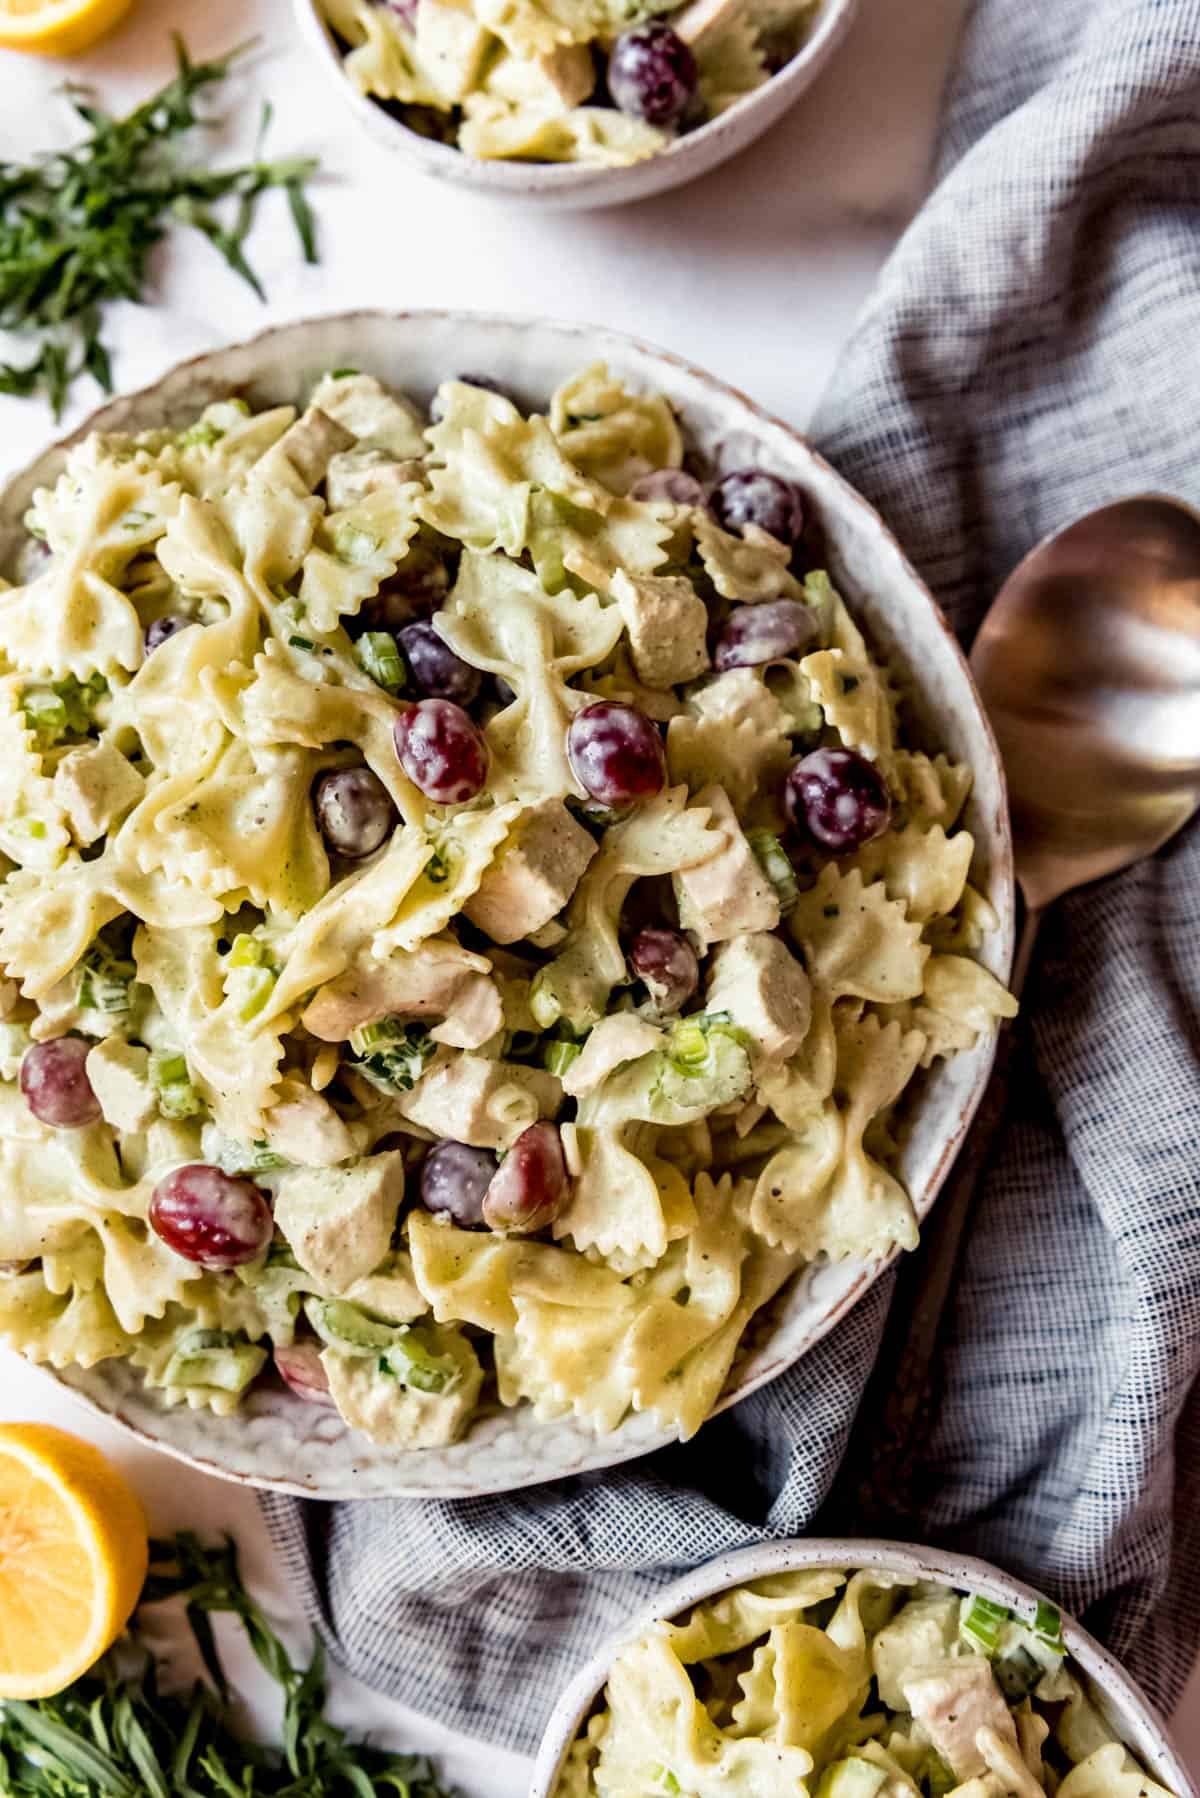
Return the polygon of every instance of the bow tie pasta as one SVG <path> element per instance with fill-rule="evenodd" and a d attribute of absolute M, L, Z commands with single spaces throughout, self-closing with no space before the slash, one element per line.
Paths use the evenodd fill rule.
<path fill-rule="evenodd" d="M 360 92 L 387 102 L 404 123 L 473 157 L 623 167 L 666 150 L 679 135 L 715 119 L 769 81 L 807 42 L 823 0 L 569 0 L 421 0 L 403 6 L 374 4 L 372 0 L 320 0 L 321 11 L 343 57 L 345 74 Z M 587 439 L 568 447 L 581 464 L 594 461 L 619 478 L 629 451 L 640 454 L 657 421 L 648 405 L 611 455 L 599 406 L 593 403 L 577 408 Z M 629 407 L 624 395 L 610 409 Z"/>
<path fill-rule="evenodd" d="M 1019 1614 L 979 1594 L 963 1594 L 886 1571 L 811 1569 L 772 1575 L 699 1604 L 682 1621 L 661 1622 L 615 1655 L 605 1689 L 561 1766 L 554 1798 L 731 1798 L 994 1798 L 1045 1798 L 1172 1798 L 1145 1774 L 1092 1701 L 1066 1656 L 1059 1614 L 1044 1601 Z"/>
<path fill-rule="evenodd" d="M 278 1381 L 382 1442 L 410 1448 L 449 1442 L 496 1401 L 613 1430 L 633 1411 L 690 1436 L 715 1406 L 748 1323 L 802 1263 L 876 1255 L 916 1241 L 916 1217 L 893 1165 L 903 1097 L 920 1068 L 971 1045 L 1014 1007 L 973 954 L 996 921 L 970 882 L 969 771 L 905 745 L 896 692 L 825 573 L 804 569 L 802 497 L 766 469 L 736 469 L 704 488 L 671 405 L 594 366 L 573 377 L 532 416 L 478 378 L 445 381 L 429 421 L 370 375 L 339 369 L 320 380 L 304 413 L 219 401 L 183 430 L 87 439 L 33 502 L 15 583 L 0 590 L 0 1162 L 0 1336 L 54 1366 L 127 1356 L 164 1402 L 228 1411 L 256 1383 Z M 728 1778 L 754 1786 L 771 1756 L 717 1744 Z M 675 1729 L 703 1760 L 713 1733 L 681 1690 Z M 788 1666 L 808 1636 L 779 1638 L 758 1674 Z"/>

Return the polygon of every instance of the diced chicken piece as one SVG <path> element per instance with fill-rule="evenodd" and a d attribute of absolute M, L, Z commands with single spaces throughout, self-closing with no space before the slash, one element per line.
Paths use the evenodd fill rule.
<path fill-rule="evenodd" d="M 130 1133 L 144 1130 L 158 1115 L 157 1099 L 149 1076 L 149 1051 L 114 1036 L 96 1044 L 86 1056 L 86 1072 L 105 1121 L 115 1129 Z"/>
<path fill-rule="evenodd" d="M 950 1656 L 950 1650 L 957 1638 L 960 1601 L 956 1596 L 938 1596 L 911 1599 L 876 1635 L 871 1644 L 872 1669 L 876 1678 L 882 1703 L 892 1710 L 904 1711 L 907 1707 L 901 1685 L 902 1678 L 916 1667 L 928 1671 Z"/>
<path fill-rule="evenodd" d="M 333 457 L 349 449 L 354 443 L 354 435 L 316 405 L 310 405 L 302 415 L 265 454 L 255 466 L 258 473 L 289 488 L 298 480 L 304 490 L 311 493 L 319 486 Z"/>
<path fill-rule="evenodd" d="M 390 1322 L 407 1322 L 428 1313 L 430 1308 L 413 1277 L 411 1258 L 406 1252 L 399 1252 L 392 1255 L 371 1274 L 349 1286 L 343 1296 L 352 1302 Z"/>
<path fill-rule="evenodd" d="M 403 1154 L 394 1150 L 370 1156 L 351 1167 L 288 1171 L 279 1176 L 274 1208 L 275 1223 L 287 1239 L 300 1265 L 331 1292 L 340 1293 L 378 1268 L 389 1250 L 405 1185 Z"/>
<path fill-rule="evenodd" d="M 629 639 L 632 660 L 638 679 L 651 688 L 662 690 L 694 679 L 711 665 L 707 647 L 708 611 L 689 580 L 681 576 L 631 576 L 622 570 L 614 576 L 609 589 L 621 612 Z"/>
<path fill-rule="evenodd" d="M 20 996 L 20 990 L 17 982 L 8 978 L 0 978 L 0 1019 L 6 1019 L 10 1017 L 15 1008 Z"/>
<path fill-rule="evenodd" d="M 387 451 L 396 458 L 423 457 L 427 449 L 422 421 L 414 406 L 403 396 L 386 387 L 369 374 L 336 375 L 331 373 L 323 377 L 312 394 L 311 402 L 344 427 L 360 445 Z"/>
<path fill-rule="evenodd" d="M 505 1028 L 505 1014 L 500 991 L 494 981 L 485 974 L 471 974 L 465 978 L 455 993 L 442 1023 L 431 1030 L 430 1035 L 433 1041 L 449 1046 L 467 1049 L 479 1048 L 500 1033 Z"/>
<path fill-rule="evenodd" d="M 746 0 L 691 0 L 691 3 L 673 16 L 671 22 L 672 29 L 689 45 L 694 46 L 728 24 L 746 9 Z"/>
<path fill-rule="evenodd" d="M 343 1355 L 326 1348 L 320 1358 L 328 1376 L 330 1392 L 344 1420 L 379 1444 L 415 1448 L 443 1445 L 456 1439 L 473 1412 L 482 1382 L 482 1367 L 469 1341 L 459 1330 L 425 1324 L 422 1331 L 435 1353 L 452 1358 L 458 1365 L 459 1379 L 443 1393 L 428 1393 L 402 1385 L 394 1375 L 380 1371 L 374 1358 Z"/>
<path fill-rule="evenodd" d="M 276 1101 L 265 1117 L 267 1139 L 272 1149 L 287 1161 L 304 1167 L 321 1168 L 334 1166 L 361 1152 L 364 1144 L 352 1128 L 341 1118 L 332 1105 L 306 1082 L 288 1077 L 280 1082 Z"/>
<path fill-rule="evenodd" d="M 712 823 L 722 831 L 721 845 L 706 861 L 672 875 L 683 927 L 698 934 L 704 947 L 747 933 L 773 930 L 780 921 L 780 906 L 776 895 L 738 823 L 727 795 L 719 786 L 710 786 L 697 795 L 695 805 L 710 808 Z"/>
<path fill-rule="evenodd" d="M 724 942 L 714 953 L 707 982 L 707 1009 L 711 1012 L 726 1012 L 752 1039 L 756 1059 L 787 1060 L 801 1047 L 808 1030 L 811 1012 L 811 990 L 808 975 L 780 938 L 766 931 Z"/>
<path fill-rule="evenodd" d="M 448 1016 L 471 983 L 487 980 L 487 959 L 465 952 L 457 945 L 430 939 L 415 953 L 398 952 L 384 962 L 355 966 L 320 989 L 303 1014 L 302 1022 L 311 1035 L 328 1042 L 346 1041 L 355 1029 L 389 1015 L 416 1019 Z"/>
<path fill-rule="evenodd" d="M 531 935 L 551 920 L 568 901 L 598 847 L 590 833 L 573 818 L 560 798 L 551 798 L 529 809 L 519 818 L 463 910 L 472 923 L 500 944 L 510 943 Z"/>
<path fill-rule="evenodd" d="M 538 59 L 541 70 L 558 95 L 564 107 L 569 110 L 581 104 L 592 94 L 596 81 L 595 67 L 591 51 L 587 44 L 561 45 Z"/>
<path fill-rule="evenodd" d="M 453 0 L 418 0 L 416 19 L 416 40 L 419 59 L 441 93 L 454 102 L 460 100 L 477 85 L 485 56 L 492 41 L 489 31 L 477 22 L 469 6 L 455 4 Z"/>
<path fill-rule="evenodd" d="M 424 464 L 413 458 L 398 460 L 381 450 L 356 448 L 341 453 L 332 458 L 325 476 L 326 501 L 329 512 L 344 510 L 360 502 L 372 493 L 423 482 Z"/>
<path fill-rule="evenodd" d="M 412 1090 L 395 1101 L 399 1113 L 434 1136 L 451 1138 L 484 1148 L 507 1149 L 525 1129 L 542 1117 L 553 1117 L 560 1106 L 562 1090 L 559 1081 L 547 1071 L 464 1053 L 440 1065 L 435 1062 Z"/>
<path fill-rule="evenodd" d="M 112 743 L 101 741 L 92 746 L 68 751 L 59 763 L 54 776 L 54 798 L 61 807 L 76 841 L 83 846 L 90 845 L 108 830 L 115 820 L 125 815 L 144 796 L 144 778 Z"/>
<path fill-rule="evenodd" d="M 655 1025 L 633 1013 L 617 1013 L 603 1019 L 591 1030 L 581 1053 L 567 1070 L 562 1079 L 564 1091 L 573 1097 L 591 1090 L 619 1066 L 660 1047 L 663 1041 L 663 1033 Z"/>
<path fill-rule="evenodd" d="M 933 1742 L 935 1750 L 960 1782 L 979 1777 L 992 1770 L 977 1741 L 982 1731 L 990 1731 L 1019 1758 L 1019 1748 L 1013 1719 L 987 1661 L 979 1655 L 945 1662 L 931 1670 L 919 1670 L 901 1679 L 900 1684 L 907 1706 Z"/>

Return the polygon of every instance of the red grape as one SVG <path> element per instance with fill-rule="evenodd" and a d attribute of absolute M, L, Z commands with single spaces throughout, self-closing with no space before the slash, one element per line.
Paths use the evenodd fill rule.
<path fill-rule="evenodd" d="M 630 945 L 628 959 L 631 970 L 645 985 L 656 1010 L 661 1013 L 677 1012 L 699 987 L 699 962 L 693 947 L 681 932 L 666 928 L 647 927 L 639 931 Z"/>
<path fill-rule="evenodd" d="M 29 1109 L 41 1122 L 61 1128 L 78 1128 L 97 1121 L 102 1114 L 84 1065 L 92 1045 L 79 1036 L 65 1036 L 31 1046 L 25 1053 L 20 1066 L 19 1084 Z"/>
<path fill-rule="evenodd" d="M 458 804 L 471 799 L 483 788 L 487 776 L 488 751 L 481 733 L 462 707 L 444 698 L 428 698 L 404 711 L 393 726 L 397 756 L 406 775 L 425 796 L 437 804 Z"/>
<path fill-rule="evenodd" d="M 816 842 L 838 854 L 855 850 L 887 829 L 890 817 L 890 801 L 885 781 L 875 765 L 851 750 L 821 747 L 799 760 L 789 771 L 783 783 L 783 809 L 792 823 Z"/>
<path fill-rule="evenodd" d="M 482 1212 L 484 1221 L 492 1230 L 527 1235 L 545 1227 L 559 1215 L 568 1197 L 569 1181 L 559 1131 L 553 1123 L 539 1122 L 529 1127 L 513 1143 L 484 1194 Z"/>
<path fill-rule="evenodd" d="M 652 721 L 640 711 L 614 701 L 597 701 L 586 706 L 574 716 L 568 731 L 567 748 L 572 770 L 589 797 L 605 807 L 619 807 L 660 792 L 666 780 L 666 764 L 661 736 Z"/>
<path fill-rule="evenodd" d="M 256 1259 L 268 1246 L 273 1233 L 273 1218 L 263 1193 L 250 1179 L 235 1177 L 210 1164 L 198 1163 L 179 1166 L 155 1185 L 148 1216 L 154 1231 L 174 1252 L 210 1271 L 225 1271 Z"/>
<path fill-rule="evenodd" d="M 391 834 L 397 815 L 387 790 L 375 774 L 364 765 L 327 772 L 314 785 L 313 802 L 318 824 L 327 845 L 334 853 L 349 859 L 359 859 L 374 853 Z"/>
<path fill-rule="evenodd" d="M 782 600 L 771 603 L 735 607 L 721 633 L 714 648 L 713 663 L 718 671 L 761 664 L 791 656 L 808 644 L 816 634 L 816 619 L 808 607 L 798 601 Z"/>

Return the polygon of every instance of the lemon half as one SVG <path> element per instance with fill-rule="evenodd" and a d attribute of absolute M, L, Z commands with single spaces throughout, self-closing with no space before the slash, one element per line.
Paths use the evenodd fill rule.
<path fill-rule="evenodd" d="M 147 1526 L 139 1501 L 124 1479 L 93 1445 L 43 1423 L 0 1424 L 0 1698 L 36 1699 L 56 1694 L 78 1678 L 110 1647 L 124 1627 L 139 1597 L 148 1563 Z"/>
<path fill-rule="evenodd" d="M 117 24 L 129 8 L 132 0 L 0 0 L 0 47 L 50 56 L 71 56 L 88 48 Z"/>

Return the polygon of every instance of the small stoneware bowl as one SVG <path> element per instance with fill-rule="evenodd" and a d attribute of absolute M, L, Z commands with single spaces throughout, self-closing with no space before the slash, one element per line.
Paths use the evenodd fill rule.
<path fill-rule="evenodd" d="M 543 1737 L 529 1791 L 529 1798 L 551 1798 L 566 1754 L 604 1687 L 614 1658 L 624 1646 L 641 1638 L 657 1620 L 674 1618 L 729 1589 L 778 1573 L 821 1567 L 881 1570 L 974 1592 L 1028 1614 L 1043 1595 L 987 1562 L 959 1554 L 877 1540 L 815 1539 L 776 1542 L 724 1555 L 668 1586 L 597 1650 L 556 1702 Z M 1063 1617 L 1063 1632 L 1067 1650 L 1108 1723 L 1157 1781 L 1182 1798 L 1200 1798 L 1166 1723 L 1150 1701 L 1107 1651 L 1075 1621 Z"/>
<path fill-rule="evenodd" d="M 859 0 L 825 0 L 809 39 L 795 56 L 771 79 L 704 126 L 677 139 L 661 153 L 633 165 L 609 169 L 570 164 L 482 160 L 413 132 L 373 99 L 362 94 L 344 72 L 342 57 L 315 0 L 292 0 L 297 29 L 360 126 L 378 144 L 426 174 L 479 191 L 545 208 L 585 209 L 630 203 L 675 188 L 713 169 L 753 142 L 785 113 L 811 85 L 844 39 L 858 10 Z"/>
<path fill-rule="evenodd" d="M 987 894 L 999 918 L 979 957 L 1002 980 L 1013 954 L 1013 877 L 1005 791 L 998 754 L 963 656 L 930 595 L 876 513 L 802 438 L 735 391 L 673 356 L 595 327 L 449 312 L 362 313 L 294 323 L 185 363 L 149 388 L 107 404 L 75 432 L 181 428 L 214 398 L 242 395 L 254 406 L 301 403 L 322 372 L 349 364 L 376 375 L 426 406 L 441 379 L 465 369 L 490 376 L 529 407 L 544 407 L 558 383 L 598 359 L 636 388 L 664 393 L 676 407 L 691 447 L 715 471 L 760 463 L 798 482 L 823 533 L 829 571 L 902 689 L 917 745 L 968 763 L 976 777 L 965 820 L 977 844 L 972 879 Z M 464 1439 L 448 1447 L 407 1451 L 379 1446 L 347 1426 L 335 1412 L 280 1391 L 255 1390 L 230 1417 L 166 1406 L 126 1361 L 110 1359 L 89 1369 L 65 1368 L 57 1376 L 101 1410 L 180 1458 L 234 1480 L 329 1500 L 404 1495 L 458 1497 L 515 1489 L 627 1461 L 671 1440 L 648 1413 L 634 1415 L 605 1437 L 571 1416 L 542 1422 L 525 1406 L 478 1417 Z M 734 1403 L 788 1368 L 845 1315 L 886 1267 L 888 1259 L 806 1265 L 753 1321 L 740 1346 L 720 1407 Z M 917 1079 L 904 1113 L 908 1132 L 897 1166 L 920 1218 L 927 1216 L 986 1085 L 995 1049 L 990 1037 Z M 6 572 L 24 533 L 22 521 L 34 488 L 56 479 L 65 453 L 61 444 L 13 479 L 0 496 L 0 572 Z"/>

